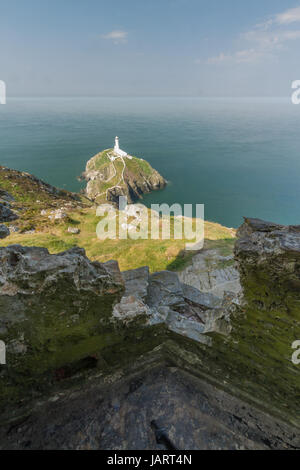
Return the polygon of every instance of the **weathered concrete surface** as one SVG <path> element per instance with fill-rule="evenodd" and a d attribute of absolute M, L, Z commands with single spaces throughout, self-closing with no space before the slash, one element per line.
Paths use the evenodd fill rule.
<path fill-rule="evenodd" d="M 242 402 L 210 385 L 178 369 L 162 366 L 122 378 L 112 377 L 103 384 L 103 380 L 95 378 L 77 391 L 61 392 L 40 403 L 32 413 L 13 425 L 0 428 L 0 449 L 66 449 L 89 450 L 97 449 L 114 450 L 164 450 L 164 445 L 156 443 L 156 437 L 151 425 L 152 420 L 156 421 L 160 427 L 164 428 L 175 447 L 180 450 L 203 450 L 236 449 L 240 450 L 267 449 L 294 449 L 300 447 L 299 435 L 296 430 Z"/>

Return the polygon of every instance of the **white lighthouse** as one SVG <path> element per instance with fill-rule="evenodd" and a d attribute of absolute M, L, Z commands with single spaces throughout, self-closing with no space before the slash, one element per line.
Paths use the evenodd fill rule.
<path fill-rule="evenodd" d="M 117 137 L 115 137 L 115 139 L 114 154 L 116 154 L 118 156 L 122 157 L 126 157 L 128 154 L 124 151 L 120 149 L 119 144 L 119 138 Z"/>

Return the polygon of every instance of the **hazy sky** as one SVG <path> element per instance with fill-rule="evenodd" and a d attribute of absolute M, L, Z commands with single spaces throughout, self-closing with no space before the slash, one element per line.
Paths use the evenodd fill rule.
<path fill-rule="evenodd" d="M 1 43 L 0 70 L 0 79 L 6 81 L 8 96 L 59 96 L 63 95 L 148 96 L 289 96 L 292 81 L 300 78 L 300 1 L 294 0 L 0 0 L 0 39 Z"/>

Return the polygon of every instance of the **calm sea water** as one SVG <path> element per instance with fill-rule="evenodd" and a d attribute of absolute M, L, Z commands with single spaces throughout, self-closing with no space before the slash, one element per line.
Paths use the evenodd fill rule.
<path fill-rule="evenodd" d="M 300 182 L 300 108 L 283 99 L 260 99 L 126 98 L 73 98 L 28 99 L 9 99 L 6 106 L 0 106 L 0 165 L 30 172 L 52 184 L 76 192 L 83 186 L 76 179 L 84 169 L 86 161 L 99 151 L 113 145 L 115 134 L 119 135 L 121 147 L 130 153 L 147 160 L 170 182 L 165 190 L 146 196 L 144 202 L 148 205 L 159 202 L 188 204 L 205 203 L 206 220 L 217 221 L 227 226 L 236 227 L 242 222 L 242 216 L 258 217 L 286 224 L 299 224 Z"/>

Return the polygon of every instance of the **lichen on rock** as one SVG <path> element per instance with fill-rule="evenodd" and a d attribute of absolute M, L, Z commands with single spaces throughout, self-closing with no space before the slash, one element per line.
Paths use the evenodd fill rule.
<path fill-rule="evenodd" d="M 40 376 L 64 365 L 73 363 L 99 350 L 113 340 L 113 333 L 108 326 L 113 305 L 120 300 L 124 288 L 121 276 L 115 276 L 101 263 L 89 261 L 83 249 L 77 248 L 55 255 L 50 255 L 47 249 L 21 246 L 15 245 L 0 249 L 0 328 L 6 333 L 1 337 L 7 345 L 6 385 L 8 392 L 10 383 L 22 392 L 22 387 L 35 381 Z M 1 386 L 5 388 L 5 379 L 1 379 Z M 19 347 L 15 349 L 16 341 Z"/>
<path fill-rule="evenodd" d="M 300 256 L 300 227 L 276 225 L 255 219 L 246 219 L 239 232 L 235 250 L 235 266 L 229 264 L 238 274 L 242 289 L 235 292 L 220 290 L 223 294 L 219 297 L 209 292 L 202 292 L 182 281 L 176 273 L 167 271 L 150 274 L 147 267 L 121 273 L 117 262 L 111 261 L 104 264 L 88 261 L 83 250 L 77 248 L 57 255 L 50 255 L 46 249 L 15 246 L 0 249 L 0 332 L 7 345 L 8 366 L 1 372 L 1 406 L 9 400 L 13 403 L 29 394 L 43 391 L 43 384 L 51 382 L 55 376 L 64 377 L 65 370 L 89 358 L 95 358 L 101 375 L 117 373 L 126 375 L 129 366 L 139 360 L 139 366 L 146 370 L 149 365 L 160 361 L 187 371 L 281 419 L 300 428 L 299 409 L 300 370 L 291 361 L 293 341 L 300 339 L 300 280 L 299 276 Z M 224 262 L 233 261 L 213 258 L 213 269 L 224 268 Z"/>

